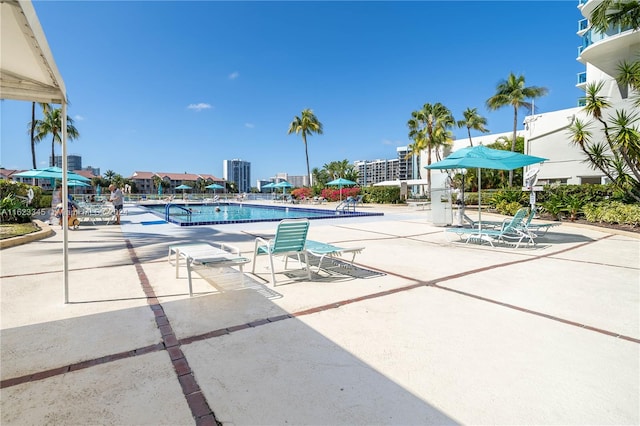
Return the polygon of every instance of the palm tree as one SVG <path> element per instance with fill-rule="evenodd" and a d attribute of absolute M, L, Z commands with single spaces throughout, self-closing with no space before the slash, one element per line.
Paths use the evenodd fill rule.
<path fill-rule="evenodd" d="M 517 76 L 511 72 L 506 80 L 501 81 L 496 88 L 496 94 L 486 101 L 487 109 L 494 110 L 510 105 L 512 106 L 514 111 L 513 130 L 512 144 L 511 151 L 515 153 L 515 145 L 517 137 L 518 109 L 524 107 L 534 113 L 532 103 L 528 102 L 527 99 L 533 99 L 544 96 L 548 93 L 548 89 L 544 87 L 533 86 L 525 87 L 525 78 L 521 75 Z M 509 171 L 509 186 L 512 186 L 513 180 L 513 170 Z"/>
<path fill-rule="evenodd" d="M 431 165 L 432 150 L 436 148 L 436 157 L 440 158 L 439 147 L 449 145 L 453 139 L 453 135 L 449 129 L 456 123 L 450 110 L 440 103 L 430 104 L 426 102 L 421 110 L 412 112 L 412 117 L 407 124 L 409 128 L 409 137 L 414 140 L 414 144 L 409 145 L 410 155 L 419 153 L 425 149 L 427 152 L 427 165 Z M 431 174 L 429 169 L 427 172 L 427 183 L 429 194 L 431 190 Z"/>
<path fill-rule="evenodd" d="M 36 135 L 35 139 L 37 143 L 52 134 L 52 147 L 50 164 L 51 166 L 55 165 L 55 142 L 62 143 L 62 125 L 61 108 L 44 110 L 44 117 L 42 120 L 38 120 L 36 126 Z M 69 117 L 67 117 L 67 140 L 73 140 L 79 137 L 79 132 L 73 124 L 73 120 Z"/>
<path fill-rule="evenodd" d="M 307 176 L 309 176 L 309 185 L 312 185 L 312 176 L 310 171 L 307 142 L 307 135 L 315 133 L 319 135 L 323 134 L 323 126 L 311 109 L 304 109 L 301 114 L 301 116 L 295 116 L 288 129 L 288 134 L 296 133 L 296 134 L 300 133 L 302 137 L 305 149 Z"/>
<path fill-rule="evenodd" d="M 35 146 L 38 141 L 36 139 L 36 130 L 37 122 L 35 118 L 35 108 L 36 102 L 32 102 L 31 118 L 31 122 L 29 123 L 30 131 L 30 137 L 32 157 L 32 164 L 34 169 L 37 168 Z M 44 114 L 46 115 L 51 108 L 51 106 L 47 103 L 39 103 Z"/>
<path fill-rule="evenodd" d="M 104 178 L 111 183 L 114 183 L 112 182 L 116 175 L 117 174 L 113 171 L 109 169 L 104 174 Z"/>
<path fill-rule="evenodd" d="M 590 18 L 591 25 L 597 32 L 604 33 L 612 26 L 629 27 L 635 30 L 640 29 L 640 3 L 636 0 L 603 0 L 593 11 Z"/>
<path fill-rule="evenodd" d="M 470 146 L 473 146 L 473 144 L 470 132 L 472 129 L 483 133 L 487 133 L 490 131 L 484 127 L 487 125 L 487 119 L 478 114 L 477 108 L 468 108 L 463 112 L 464 120 L 460 120 L 456 123 L 459 128 L 466 127 L 468 131 Z"/>

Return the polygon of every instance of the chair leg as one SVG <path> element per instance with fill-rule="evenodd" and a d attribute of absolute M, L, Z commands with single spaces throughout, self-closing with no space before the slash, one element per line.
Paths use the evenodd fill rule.
<path fill-rule="evenodd" d="M 273 257 L 270 253 L 269 255 L 269 258 L 271 271 L 272 283 L 275 288 L 276 285 L 275 271 L 274 268 Z"/>
<path fill-rule="evenodd" d="M 308 258 L 308 254 L 305 250 L 304 254 L 305 258 L 305 262 L 307 271 L 308 279 L 310 281 L 312 281 L 311 273 L 311 269 Z"/>

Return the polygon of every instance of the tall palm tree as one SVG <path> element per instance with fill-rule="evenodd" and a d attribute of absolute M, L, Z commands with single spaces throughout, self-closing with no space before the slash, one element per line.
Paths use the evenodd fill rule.
<path fill-rule="evenodd" d="M 640 29 L 640 2 L 636 0 L 603 0 L 593 11 L 590 18 L 592 28 L 599 32 L 603 33 L 607 31 L 610 26 L 630 27 L 635 30 Z"/>
<path fill-rule="evenodd" d="M 36 139 L 36 130 L 37 122 L 35 116 L 35 109 L 36 102 L 32 102 L 31 118 L 31 122 L 29 123 L 30 131 L 30 137 L 32 157 L 32 165 L 34 169 L 37 168 L 36 155 L 35 146 L 38 141 Z M 44 114 L 46 115 L 51 108 L 51 106 L 47 103 L 39 103 Z"/>
<path fill-rule="evenodd" d="M 36 135 L 35 139 L 37 143 L 52 134 L 52 147 L 50 164 L 51 166 L 55 165 L 55 142 L 62 144 L 62 125 L 61 108 L 44 110 L 44 117 L 42 120 L 38 120 L 36 126 Z M 67 140 L 73 140 L 79 137 L 79 133 L 77 129 L 73 124 L 73 120 L 67 116 Z"/>
<path fill-rule="evenodd" d="M 312 177 L 309 164 L 307 140 L 307 136 L 315 133 L 319 135 L 323 134 L 323 125 L 314 114 L 311 109 L 304 109 L 300 116 L 295 116 L 288 129 L 288 134 L 296 133 L 296 134 L 300 133 L 302 137 L 305 149 L 307 176 L 309 176 L 309 185 L 312 186 Z"/>
<path fill-rule="evenodd" d="M 484 133 L 488 133 L 490 130 L 486 129 L 487 119 L 477 113 L 477 108 L 468 108 L 463 112 L 464 120 L 460 120 L 456 123 L 459 128 L 466 127 L 468 131 L 470 146 L 473 146 L 470 130 L 475 130 Z"/>
<path fill-rule="evenodd" d="M 109 169 L 103 175 L 106 180 L 110 182 L 108 183 L 113 183 L 114 177 L 115 179 L 116 174 L 113 170 Z"/>
<path fill-rule="evenodd" d="M 427 150 L 427 165 L 430 165 L 432 161 L 432 150 L 436 148 L 436 158 L 440 156 L 438 148 L 450 144 L 453 139 L 453 135 L 449 129 L 455 125 L 455 121 L 451 112 L 447 107 L 440 103 L 430 104 L 426 102 L 420 110 L 412 112 L 412 116 L 407 125 L 409 128 L 409 138 L 413 139 L 414 143 L 409 146 L 410 154 L 417 154 L 424 150 Z M 431 173 L 429 169 L 427 172 L 427 181 L 428 191 L 431 192 Z"/>
<path fill-rule="evenodd" d="M 486 101 L 486 106 L 491 110 L 496 110 L 505 106 L 511 105 L 514 111 L 513 130 L 512 144 L 511 151 L 515 153 L 515 145 L 517 137 L 518 111 L 522 106 L 534 113 L 532 103 L 527 101 L 527 99 L 533 99 L 541 97 L 548 93 L 548 89 L 544 87 L 533 86 L 525 87 L 525 79 L 523 75 L 517 76 L 511 72 L 506 80 L 501 81 L 496 88 L 496 94 Z M 509 173 L 509 186 L 512 186 L 513 180 L 513 169 Z"/>

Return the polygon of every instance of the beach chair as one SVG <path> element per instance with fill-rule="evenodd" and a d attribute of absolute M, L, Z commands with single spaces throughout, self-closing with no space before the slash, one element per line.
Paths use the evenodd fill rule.
<path fill-rule="evenodd" d="M 323 260 L 327 257 L 331 258 L 340 257 L 344 254 L 353 254 L 350 263 L 352 267 L 356 255 L 360 253 L 364 250 L 364 247 L 355 247 L 349 248 L 341 247 L 330 244 L 312 240 L 306 240 L 306 249 L 307 253 L 319 259 L 317 267 L 318 273 L 322 267 Z"/>
<path fill-rule="evenodd" d="M 179 278 L 179 272 L 180 260 L 184 259 L 186 266 L 189 291 L 189 295 L 193 297 L 192 272 L 194 265 L 200 265 L 204 267 L 211 267 L 220 268 L 237 266 L 239 268 L 242 286 L 244 283 L 244 272 L 243 265 L 251 261 L 247 258 L 243 257 L 239 248 L 223 243 L 218 243 L 217 247 L 211 244 L 203 243 L 189 244 L 173 245 L 169 247 L 168 258 L 170 264 L 173 258 L 175 262 L 176 278 Z"/>
<path fill-rule="evenodd" d="M 526 239 L 528 245 L 531 244 L 535 245 L 535 238 L 538 236 L 524 227 L 524 221 L 528 213 L 527 208 L 521 208 L 510 220 L 506 219 L 499 228 L 485 228 L 482 221 L 482 228 L 452 228 L 446 229 L 446 232 L 452 232 L 457 234 L 461 238 L 466 238 L 466 242 L 474 241 L 486 241 L 493 247 L 495 242 L 510 244 L 515 243 L 515 248 L 518 248 L 522 241 Z"/>
<path fill-rule="evenodd" d="M 299 264 L 302 270 L 301 254 L 305 257 L 305 265 L 309 281 L 311 281 L 311 273 L 308 264 L 308 253 L 305 248 L 309 226 L 309 219 L 285 219 L 279 222 L 274 238 L 267 240 L 260 237 L 256 238 L 254 251 L 252 273 L 255 274 L 256 260 L 258 256 L 265 255 L 269 257 L 271 273 L 271 282 L 275 286 L 276 282 L 273 258 L 276 256 L 284 256 L 286 270 L 289 255 L 296 255 Z"/>
<path fill-rule="evenodd" d="M 525 229 L 536 234 L 536 235 L 541 236 L 545 235 L 548 230 L 554 227 L 560 226 L 561 224 L 560 222 L 546 223 L 533 223 L 532 221 L 537 213 L 536 209 L 532 209 L 526 219 L 524 220 L 523 225 Z"/>

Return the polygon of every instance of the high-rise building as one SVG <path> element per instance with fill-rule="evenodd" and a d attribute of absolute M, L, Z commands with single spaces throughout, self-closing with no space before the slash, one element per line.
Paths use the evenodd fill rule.
<path fill-rule="evenodd" d="M 67 155 L 67 169 L 72 171 L 75 170 L 82 170 L 82 157 L 79 155 L 69 154 L 71 155 Z M 62 168 L 62 156 L 55 156 L 54 160 L 53 162 L 50 156 L 50 164 L 56 167 Z"/>
<path fill-rule="evenodd" d="M 250 177 L 251 166 L 250 162 L 245 161 L 238 159 L 231 160 L 223 160 L 223 176 L 226 181 L 235 183 L 236 186 L 239 192 L 249 192 L 251 188 L 251 175 Z"/>
<path fill-rule="evenodd" d="M 399 178 L 399 160 L 397 159 L 386 160 L 380 159 L 369 161 L 355 161 L 354 164 L 358 171 L 358 176 L 357 183 L 361 186 L 368 186 L 385 181 L 396 180 Z"/>
<path fill-rule="evenodd" d="M 600 96 L 605 96 L 612 105 L 611 112 L 621 109 L 632 111 L 636 109 L 631 102 L 629 87 L 617 85 L 618 65 L 624 61 L 631 63 L 637 61 L 640 50 L 640 31 L 627 27 L 610 27 L 606 32 L 599 32 L 592 28 L 589 20 L 594 10 L 603 0 L 579 0 L 578 8 L 583 17 L 579 20 L 577 34 L 582 40 L 577 52 L 579 62 L 585 65 L 585 71 L 578 74 L 576 87 L 583 89 L 590 83 L 603 82 Z M 539 184 L 556 183 L 576 184 L 605 182 L 605 178 L 601 170 L 594 170 L 589 163 L 584 163 L 585 157 L 580 148 L 571 143 L 571 136 L 567 129 L 578 119 L 585 123 L 590 121 L 590 117 L 583 110 L 579 100 L 578 107 L 541 114 L 528 115 L 524 121 L 525 153 L 550 159 L 539 166 L 538 180 Z M 603 140 L 601 126 L 592 125 L 590 129 L 593 141 Z"/>

